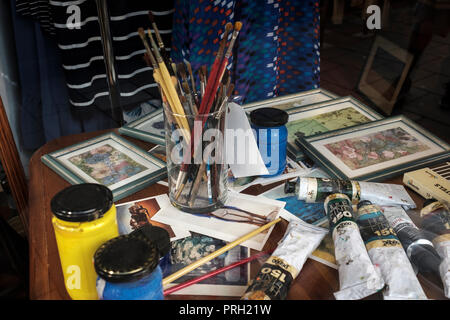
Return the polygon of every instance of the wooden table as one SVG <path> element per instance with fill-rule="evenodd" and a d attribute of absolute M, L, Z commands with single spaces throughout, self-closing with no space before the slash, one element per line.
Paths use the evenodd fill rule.
<path fill-rule="evenodd" d="M 70 184 L 41 162 L 41 156 L 46 154 L 110 131 L 106 130 L 97 132 L 87 133 L 62 137 L 48 143 L 35 152 L 30 162 L 29 201 L 30 278 L 30 299 L 70 299 L 65 289 L 56 242 L 51 222 L 52 214 L 50 208 L 50 201 L 55 194 Z M 299 275 L 293 284 L 288 295 L 287 299 L 334 299 L 333 293 L 339 289 L 338 271 L 314 260 L 308 259 Z M 168 188 L 159 184 L 154 184 L 116 203 L 122 203 L 166 193 Z M 439 279 L 425 279 L 419 276 L 422 285 L 428 297 L 432 299 L 445 299 Z M 276 225 L 264 249 L 268 250 L 276 248 L 276 244 L 282 236 L 288 223 L 284 220 Z M 228 297 L 206 296 L 185 296 L 173 295 L 167 299 L 231 299 Z M 145 150 L 151 149 L 152 144 L 124 136 L 128 140 Z M 245 191 L 249 194 L 257 194 L 276 185 L 272 184 L 263 190 L 261 186 L 253 186 Z M 413 199 L 420 207 L 424 199 L 417 194 L 408 190 Z M 401 184 L 401 176 L 387 182 Z M 379 293 L 367 299 L 383 299 Z"/>

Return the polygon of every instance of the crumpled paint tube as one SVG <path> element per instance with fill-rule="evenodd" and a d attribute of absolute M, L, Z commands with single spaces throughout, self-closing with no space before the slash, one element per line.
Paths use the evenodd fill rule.
<path fill-rule="evenodd" d="M 361 182 L 350 180 L 347 181 L 343 180 L 322 178 L 300 177 L 295 181 L 287 181 L 285 184 L 285 193 L 296 193 L 299 200 L 303 200 L 307 202 L 323 202 L 326 197 L 334 193 L 341 193 L 347 195 L 352 202 L 356 204 L 361 200 L 367 200 L 380 205 L 400 205 L 409 208 L 416 208 L 415 203 L 402 185 L 367 182 Z"/>
<path fill-rule="evenodd" d="M 420 273 L 432 273 L 440 277 L 439 266 L 442 260 L 436 250 L 432 242 L 427 239 L 423 231 L 417 228 L 417 227 L 405 211 L 401 207 L 385 206 L 381 206 L 385 216 L 397 235 L 412 264 L 417 268 Z"/>
<path fill-rule="evenodd" d="M 379 268 L 374 266 L 370 259 L 359 230 L 358 226 L 354 220 L 352 207 L 350 199 L 346 195 L 337 193 L 326 197 L 324 205 L 329 221 L 333 240 L 335 248 L 335 257 L 338 267 L 340 287 L 339 291 L 334 293 L 336 300 L 350 300 L 361 299 L 373 294 L 380 290 L 385 286 Z"/>
<path fill-rule="evenodd" d="M 282 300 L 286 299 L 290 286 L 300 272 L 309 255 L 317 248 L 325 236 L 328 232 L 328 230 L 299 221 L 291 221 L 288 226 L 284 235 L 272 255 L 263 265 L 241 299 L 244 300 Z"/>
<path fill-rule="evenodd" d="M 373 204 L 369 201 L 365 200 L 358 204 L 357 216 L 356 221 L 360 229 L 360 232 L 365 244 L 370 258 L 373 264 L 379 267 L 386 286 L 383 292 L 384 299 L 389 300 L 398 300 L 411 299 L 415 300 L 427 298 L 418 280 L 411 264 L 395 232 L 378 206 Z"/>
<path fill-rule="evenodd" d="M 430 199 L 425 202 L 420 214 L 422 218 L 422 229 L 423 229 L 430 233 L 430 237 L 436 249 L 436 250 L 443 260 L 439 268 L 439 270 L 443 284 L 446 298 L 450 298 L 450 213 L 444 204 L 434 199 Z"/>

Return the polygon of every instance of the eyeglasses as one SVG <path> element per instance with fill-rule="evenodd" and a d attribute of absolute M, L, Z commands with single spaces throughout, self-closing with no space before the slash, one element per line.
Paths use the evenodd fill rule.
<path fill-rule="evenodd" d="M 268 223 L 273 220 L 276 216 L 278 212 L 277 210 L 273 210 L 266 216 L 261 215 L 257 214 L 232 206 L 225 206 L 220 209 L 213 212 L 203 213 L 195 213 L 195 215 L 215 217 L 221 220 L 242 223 L 246 223 L 258 226 L 262 226 Z"/>

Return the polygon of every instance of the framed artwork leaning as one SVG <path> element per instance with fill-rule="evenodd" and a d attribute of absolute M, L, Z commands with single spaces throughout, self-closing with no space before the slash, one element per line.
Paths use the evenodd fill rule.
<path fill-rule="evenodd" d="M 275 98 L 254 102 L 246 104 L 241 107 L 248 113 L 254 110 L 265 107 L 272 107 L 284 110 L 288 110 L 292 108 L 318 103 L 331 100 L 338 98 L 336 94 L 330 92 L 324 89 L 319 88 L 298 93 L 280 96 Z"/>
<path fill-rule="evenodd" d="M 317 134 L 378 120 L 383 118 L 381 115 L 352 97 L 348 96 L 324 102 L 302 107 L 298 107 L 287 110 L 289 117 L 288 123 L 286 125 L 288 132 L 288 142 L 287 146 L 288 154 L 294 159 L 298 161 L 304 159 L 304 155 L 300 148 L 296 145 L 295 140 L 300 137 L 305 136 L 311 136 Z"/>
<path fill-rule="evenodd" d="M 296 143 L 301 147 L 303 151 L 327 171 L 332 177 L 347 180 L 377 181 L 419 168 L 450 159 L 450 145 L 435 136 L 404 116 L 396 116 L 348 128 L 333 131 L 308 137 L 303 137 L 296 139 Z"/>
<path fill-rule="evenodd" d="M 122 127 L 118 129 L 119 133 L 125 135 L 145 141 L 160 145 L 165 145 L 164 113 L 163 107 L 148 114 L 143 117 L 126 124 Z"/>
<path fill-rule="evenodd" d="M 165 162 L 153 156 L 114 133 L 108 133 L 45 155 L 41 157 L 41 161 L 70 183 L 74 184 L 85 183 L 97 183 L 107 186 L 112 192 L 114 197 L 114 201 L 121 199 L 157 181 L 164 179 L 167 175 L 166 165 Z"/>

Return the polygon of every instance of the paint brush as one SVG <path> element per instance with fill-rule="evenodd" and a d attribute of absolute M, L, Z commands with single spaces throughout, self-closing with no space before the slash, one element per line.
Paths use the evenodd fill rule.
<path fill-rule="evenodd" d="M 225 31 L 218 50 L 214 61 L 206 84 L 205 95 L 202 99 L 201 104 L 199 109 L 199 113 L 209 113 L 212 104 L 214 96 L 217 91 L 218 87 L 217 78 L 217 74 L 220 69 L 221 64 L 225 49 L 228 35 L 229 31 L 233 28 L 231 23 L 227 23 L 225 27 Z"/>
<path fill-rule="evenodd" d="M 225 72 L 230 57 L 232 53 L 233 48 L 238 35 L 242 27 L 242 23 L 238 21 L 238 22 L 235 23 L 234 30 L 232 36 L 232 38 L 228 47 L 217 75 L 216 82 L 215 86 L 218 86 L 218 83 L 220 83 Z"/>
<path fill-rule="evenodd" d="M 187 266 L 179 270 L 164 278 L 162 282 L 163 286 L 165 286 L 202 265 L 217 257 L 235 247 L 245 241 L 250 239 L 264 231 L 268 229 L 277 223 L 281 221 L 281 218 L 278 218 L 250 232 L 234 241 L 229 243 L 223 247 L 202 258 Z"/>
<path fill-rule="evenodd" d="M 172 78 L 169 73 L 165 64 L 159 52 L 150 30 L 148 30 L 148 33 L 151 45 L 154 51 L 155 57 L 159 67 L 162 81 L 165 85 L 167 90 L 166 96 L 170 96 L 169 103 L 171 100 L 173 104 L 172 107 L 181 117 L 178 117 L 183 124 L 182 128 L 189 131 L 189 132 L 184 135 L 189 139 L 185 142 L 190 144 L 190 127 L 185 117 L 185 113 L 175 88 Z"/>
<path fill-rule="evenodd" d="M 183 63 L 179 63 L 177 67 L 178 72 L 182 79 L 182 81 L 181 85 L 183 89 L 183 91 L 189 104 L 190 109 L 190 113 L 194 115 L 197 115 L 198 111 L 194 98 L 194 94 L 191 90 L 189 86 L 189 84 L 186 72 L 185 66 Z"/>
<path fill-rule="evenodd" d="M 198 104 L 198 95 L 197 93 L 195 80 L 193 74 L 192 68 L 190 62 L 186 60 L 184 60 L 184 62 L 188 70 L 189 75 L 190 77 L 192 90 L 194 94 L 195 103 Z"/>
<path fill-rule="evenodd" d="M 219 119 L 221 113 L 225 107 L 231 96 L 234 90 L 234 84 L 231 83 L 228 87 L 227 92 L 218 110 L 216 117 L 216 119 Z"/>
<path fill-rule="evenodd" d="M 170 295 L 175 292 L 205 280 L 213 277 L 219 274 L 235 268 L 242 265 L 249 263 L 265 255 L 270 255 L 273 251 L 260 252 L 249 257 L 242 259 L 231 264 L 218 269 L 212 271 L 206 274 L 187 281 L 164 290 L 164 296 Z"/>
<path fill-rule="evenodd" d="M 159 46 L 161 55 L 164 61 L 168 68 L 169 72 L 172 75 L 176 75 L 175 71 L 172 67 L 172 62 L 168 54 L 158 28 L 153 16 L 153 13 L 150 11 L 148 11 L 148 16 L 155 34 L 156 39 L 158 46 Z"/>
<path fill-rule="evenodd" d="M 200 88 L 200 93 L 202 100 L 204 97 L 206 86 L 206 66 L 202 66 L 199 70 Z"/>
<path fill-rule="evenodd" d="M 174 109 L 176 105 L 173 100 L 173 96 L 167 87 L 167 81 L 164 81 L 163 77 L 161 73 L 160 65 L 154 56 L 147 41 L 145 32 L 143 28 L 139 28 L 138 32 L 141 39 L 147 52 L 147 56 L 153 66 L 153 76 L 155 80 L 162 89 L 162 97 L 168 102 L 167 104 L 172 111 L 172 113 L 179 113 L 178 109 Z M 175 117 L 176 122 L 180 128 L 184 128 L 186 130 L 181 130 L 185 140 L 190 142 L 190 134 L 189 127 L 186 128 L 182 118 L 180 117 Z M 173 88 L 175 92 L 176 100 L 179 97 L 176 94 L 176 90 Z M 181 104 L 178 99 L 178 101 L 181 108 Z"/>

